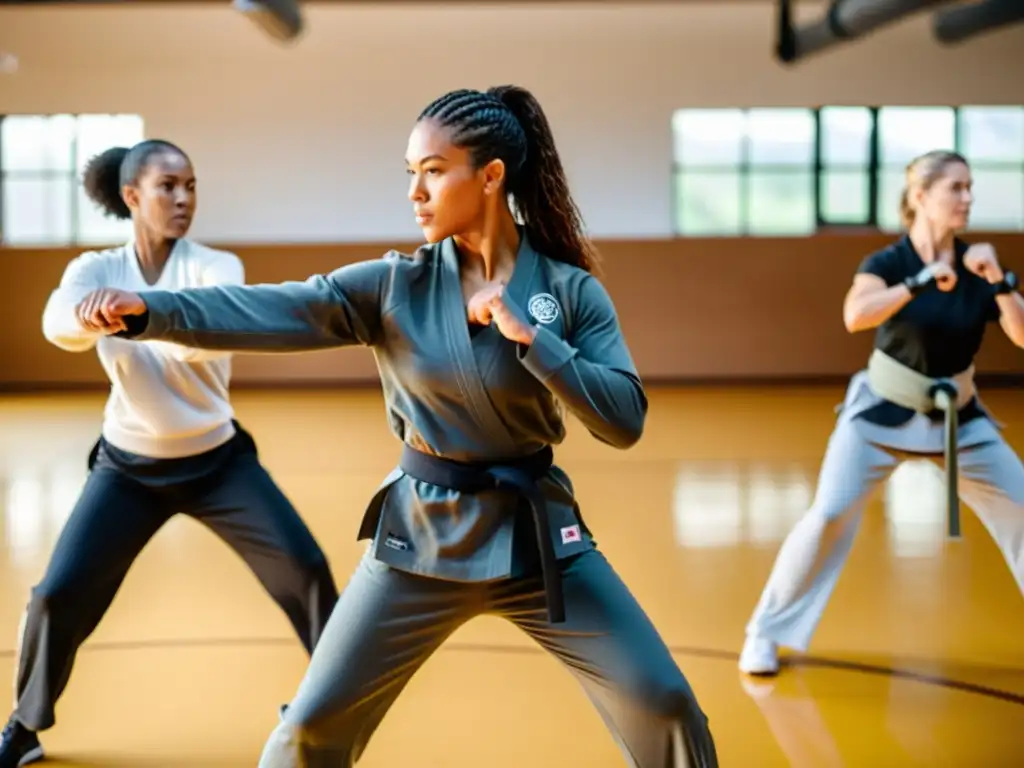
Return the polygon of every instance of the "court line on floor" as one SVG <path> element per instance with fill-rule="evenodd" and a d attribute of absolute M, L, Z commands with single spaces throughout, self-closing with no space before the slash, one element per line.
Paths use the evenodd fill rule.
<path fill-rule="evenodd" d="M 909 680 L 920 684 L 945 688 L 992 698 L 1013 704 L 1024 706 L 1024 695 L 1000 689 L 906 668 L 841 660 L 815 656 L 803 655 L 781 660 L 782 669 L 789 667 L 820 668 Z M 693 657 L 713 658 L 737 662 L 739 657 L 738 653 L 693 647 L 669 646 L 673 653 Z"/>
<path fill-rule="evenodd" d="M 814 656 L 800 656 L 783 660 L 783 667 L 812 667 L 901 679 L 925 685 L 978 695 L 1012 704 L 1024 706 L 1024 695 L 987 686 L 905 668 L 832 659 Z M 298 645 L 296 640 L 285 638 L 219 638 L 197 639 L 123 641 L 86 643 L 78 653 L 154 649 L 162 648 L 171 649 L 252 646 L 258 647 Z M 440 652 L 470 652 L 524 655 L 547 655 L 546 650 L 536 646 L 520 646 L 459 642 L 455 641 L 441 645 Z M 739 657 L 735 652 L 699 647 L 669 645 L 672 655 L 722 660 L 736 663 Z M 2 649 L 0 658 L 14 658 L 14 649 Z"/>

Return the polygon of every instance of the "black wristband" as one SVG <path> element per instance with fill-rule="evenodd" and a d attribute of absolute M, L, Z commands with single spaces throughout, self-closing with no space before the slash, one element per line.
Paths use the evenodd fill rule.
<path fill-rule="evenodd" d="M 149 322 L 149 312 L 147 309 L 142 315 L 127 315 L 122 318 L 125 324 L 126 329 L 113 335 L 122 338 L 132 338 L 142 333 L 147 329 Z"/>
<path fill-rule="evenodd" d="M 996 295 L 1002 295 L 1011 293 L 1017 289 L 1018 285 L 1018 279 L 1015 273 L 1011 271 L 1007 271 L 1000 282 L 993 284 Z"/>
<path fill-rule="evenodd" d="M 916 296 L 936 285 L 936 281 L 933 275 L 928 274 L 922 279 L 920 272 L 919 274 L 906 278 L 903 282 L 912 296 Z"/>

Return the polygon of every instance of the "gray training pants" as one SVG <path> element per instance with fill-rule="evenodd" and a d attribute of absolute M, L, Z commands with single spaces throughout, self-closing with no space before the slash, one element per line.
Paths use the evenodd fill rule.
<path fill-rule="evenodd" d="M 600 551 L 594 550 L 561 561 L 567 621 L 554 627 L 547 622 L 543 586 L 539 577 L 480 583 L 465 583 L 426 578 L 390 568 L 367 553 L 345 589 L 331 617 L 297 693 L 268 740 L 259 764 L 260 768 L 345 768 L 355 765 L 386 712 L 421 665 L 460 626 L 482 612 L 506 617 L 559 659 L 580 682 L 616 738 L 630 768 L 717 768 L 718 762 L 710 730 L 694 694 L 657 631 Z"/>
<path fill-rule="evenodd" d="M 851 420 L 840 420 L 829 442 L 822 466 L 813 505 L 788 535 L 779 552 L 771 574 L 746 631 L 797 651 L 806 651 L 849 553 L 869 494 L 887 479 L 900 462 L 900 454 L 866 439 Z M 1002 552 L 1020 588 L 1024 593 L 1024 465 L 1009 445 L 998 435 L 990 441 L 959 450 L 960 497 L 978 516 Z"/>

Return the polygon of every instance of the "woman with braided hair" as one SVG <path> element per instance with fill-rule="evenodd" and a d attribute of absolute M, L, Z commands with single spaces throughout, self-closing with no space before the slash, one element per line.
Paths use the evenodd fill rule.
<path fill-rule="evenodd" d="M 208 349 L 290 352 L 360 344 L 375 348 L 392 432 L 404 443 L 401 459 L 368 506 L 359 536 L 373 541 L 338 602 L 299 689 L 265 747 L 260 766 L 267 768 L 352 766 L 410 678 L 455 630 L 478 614 L 503 615 L 558 658 L 576 676 L 611 729 L 629 766 L 634 768 L 709 767 L 719 764 L 706 717 L 657 630 L 593 542 L 575 501 L 572 482 L 553 462 L 552 447 L 564 438 L 563 406 L 599 440 L 623 450 L 642 436 L 648 403 L 608 294 L 592 273 L 596 259 L 585 239 L 546 117 L 536 99 L 525 89 L 505 85 L 488 91 L 458 90 L 441 97 L 422 111 L 408 142 L 409 199 L 428 243 L 409 255 L 394 252 L 301 282 L 129 293 L 107 298 L 97 312 L 113 333 L 133 339 L 160 339 Z"/>

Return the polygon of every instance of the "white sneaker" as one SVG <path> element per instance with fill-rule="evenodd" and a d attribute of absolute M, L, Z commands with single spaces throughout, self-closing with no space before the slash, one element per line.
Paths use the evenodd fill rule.
<path fill-rule="evenodd" d="M 779 671 L 778 648 L 777 644 L 770 640 L 756 636 L 748 636 L 739 658 L 739 669 L 744 673 L 752 675 L 776 675 Z"/>

